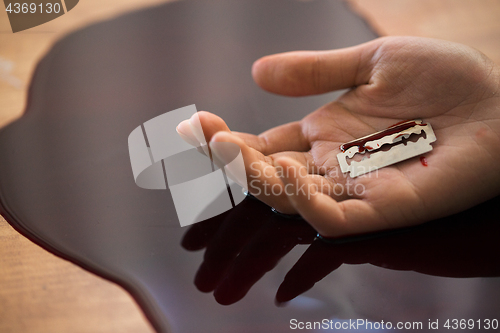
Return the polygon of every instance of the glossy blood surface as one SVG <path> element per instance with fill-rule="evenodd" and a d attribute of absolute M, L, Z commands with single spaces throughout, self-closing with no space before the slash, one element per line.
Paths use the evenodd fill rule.
<path fill-rule="evenodd" d="M 386 136 L 394 134 L 418 125 L 421 126 L 426 126 L 426 124 L 418 124 L 414 121 L 403 121 L 403 122 L 395 124 L 391 126 L 384 130 L 369 136 L 356 140 L 347 143 L 340 146 L 341 151 L 344 152 L 352 147 L 357 146 L 360 153 L 364 152 L 366 148 L 369 150 L 374 148 L 365 145 L 368 141 L 378 140 Z"/>
<path fill-rule="evenodd" d="M 234 284 L 216 292 L 217 301 L 227 305 L 241 298 L 234 306 L 220 306 L 212 295 L 199 292 L 193 282 L 204 253 L 187 251 L 179 245 L 187 229 L 179 226 L 169 190 L 143 190 L 134 183 L 128 154 L 127 137 L 139 124 L 167 111 L 192 104 L 222 116 L 233 130 L 257 133 L 285 122 L 297 120 L 336 97 L 332 94 L 296 99 L 275 96 L 259 90 L 250 75 L 252 61 L 267 54 L 295 50 L 323 50 L 355 45 L 376 37 L 363 21 L 349 11 L 341 1 L 319 1 L 305 2 L 282 0 L 199 1 L 174 2 L 94 25 L 69 35 L 55 45 L 40 63 L 33 78 L 26 115 L 0 131 L 0 192 L 1 212 L 16 229 L 45 248 L 125 287 L 135 297 L 158 331 L 185 332 L 289 332 L 292 317 L 312 321 L 363 318 L 374 320 L 426 320 L 451 315 L 455 318 L 492 318 L 500 312 L 498 279 L 458 279 L 439 276 L 497 276 L 498 246 L 490 238 L 498 234 L 497 223 L 488 220 L 486 212 L 499 216 L 497 201 L 492 201 L 468 213 L 406 235 L 403 239 L 393 236 L 376 245 L 360 242 L 348 249 L 344 246 L 325 248 L 316 240 L 306 263 L 314 263 L 280 292 L 284 299 L 307 290 L 317 281 L 323 281 L 282 308 L 274 306 L 274 294 L 286 273 L 299 258 L 305 247 L 300 247 L 278 260 L 292 244 L 313 242 L 314 236 L 305 223 L 281 218 L 260 202 L 246 200 L 235 209 L 213 220 L 194 225 L 207 226 L 210 232 L 191 233 L 183 245 L 191 249 L 224 247 L 210 253 L 215 265 L 245 258 L 252 263 L 233 267 Z M 216 281 L 208 269 L 196 278 L 198 289 L 211 290 Z M 260 278 L 255 272 L 265 276 L 243 297 L 250 286 L 237 284 L 249 277 Z M 339 265 L 365 262 L 384 267 L 396 267 L 398 271 L 366 265 Z M 245 255 L 227 256 L 245 250 Z M 266 271 L 277 264 L 277 268 L 264 275 Z M 328 271 L 323 264 L 333 265 Z M 277 259 L 271 264 L 265 260 Z"/>

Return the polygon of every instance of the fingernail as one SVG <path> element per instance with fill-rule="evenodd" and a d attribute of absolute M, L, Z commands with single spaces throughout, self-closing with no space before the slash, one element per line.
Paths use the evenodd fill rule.
<path fill-rule="evenodd" d="M 196 113 L 189 119 L 189 123 L 191 130 L 193 134 L 196 138 L 202 145 L 206 145 L 206 141 L 199 117 Z"/>
<path fill-rule="evenodd" d="M 191 145 L 195 147 L 199 147 L 200 145 L 199 141 L 197 140 L 191 132 L 191 129 L 190 129 L 188 120 L 186 120 L 182 122 L 176 127 L 176 130 L 180 137 L 186 142 Z"/>
<path fill-rule="evenodd" d="M 197 114 L 194 114 L 189 120 L 189 124 L 192 132 L 195 137 L 198 141 L 206 156 L 210 156 L 210 155 L 204 133 L 202 128 L 201 123 Z"/>
<path fill-rule="evenodd" d="M 224 168 L 228 177 L 230 178 L 242 187 L 248 189 L 246 173 L 243 157 L 240 148 L 237 144 L 230 142 L 214 142 L 210 142 L 210 147 L 214 161 L 220 168 Z"/>
<path fill-rule="evenodd" d="M 212 152 L 218 159 L 222 164 L 226 165 L 232 162 L 237 155 L 239 151 L 239 147 L 237 145 L 233 144 L 234 146 L 231 146 L 231 143 L 227 142 L 212 142 L 214 141 L 210 142 L 210 147 Z M 235 146 L 237 147 L 238 151 L 231 149 Z"/>

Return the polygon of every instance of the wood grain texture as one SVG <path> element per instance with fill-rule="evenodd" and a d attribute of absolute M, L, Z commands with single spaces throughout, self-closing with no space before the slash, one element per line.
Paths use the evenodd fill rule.
<path fill-rule="evenodd" d="M 122 288 L 49 253 L 17 233 L 4 219 L 0 217 L 0 332 L 152 332 L 153 330 L 134 301 Z M 470 1 L 466 0 L 444 0 L 440 1 L 422 0 L 351 0 L 352 7 L 366 18 L 381 35 L 410 35 L 446 39 L 475 47 L 500 64 L 500 2 L 493 0 Z M 15 34 L 11 32 L 6 13 L 0 4 L 0 127 L 20 117 L 25 107 L 29 81 L 37 62 L 60 37 L 83 26 L 118 15 L 131 10 L 167 2 L 163 0 L 82 0 L 71 12 L 53 21 L 26 31 Z"/>
<path fill-rule="evenodd" d="M 0 332 L 4 333 L 89 332 L 153 332 L 153 329 L 132 297 L 122 288 L 48 252 L 33 243 L 14 230 L 4 219 L 0 216 Z M 2 3 L 0 7 L 0 128 L 21 116 L 26 105 L 27 93 L 31 76 L 38 62 L 57 40 L 67 34 L 84 26 L 134 10 L 167 2 L 166 0 L 83 0 L 72 10 L 58 19 L 28 30 L 13 35 Z"/>
<path fill-rule="evenodd" d="M 0 332 L 83 332 L 149 332 L 153 331 L 132 298 L 121 288 L 47 252 L 29 241 L 8 225 L 4 219 L 0 217 Z"/>
<path fill-rule="evenodd" d="M 82 0 L 75 8 L 66 14 L 54 20 L 33 28 L 13 34 L 7 16 L 4 5 L 0 3 L 0 127 L 20 117 L 25 107 L 27 91 L 32 73 L 37 63 L 58 39 L 69 33 L 87 25 L 123 14 L 127 12 L 168 2 L 172 0 Z M 8 78 L 15 78 L 14 82 Z"/>
<path fill-rule="evenodd" d="M 350 0 L 353 9 L 368 20 L 378 33 L 382 35 L 407 35 L 442 39 L 460 43 L 473 47 L 481 51 L 498 64 L 500 64 L 500 2 L 495 0 L 480 0 L 476 1 L 462 0 L 442 0 L 438 1 L 426 0 L 376 0 Z"/>

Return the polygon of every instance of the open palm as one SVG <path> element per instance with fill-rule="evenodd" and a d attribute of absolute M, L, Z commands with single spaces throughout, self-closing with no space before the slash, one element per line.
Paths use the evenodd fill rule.
<path fill-rule="evenodd" d="M 223 120 L 208 112 L 197 113 L 203 128 L 203 134 L 194 132 L 188 121 L 182 122 L 177 129 L 185 140 L 192 143 L 204 135 L 208 142 L 231 142 L 239 145 L 244 157 L 249 191 L 261 200 L 283 213 L 301 215 L 323 236 L 335 237 L 413 225 L 461 211 L 488 199 L 500 193 L 500 69 L 483 55 L 475 50 L 462 45 L 438 40 L 406 37 L 387 37 L 346 49 L 315 52 L 308 51 L 292 52 L 264 57 L 255 63 L 253 69 L 254 80 L 264 89 L 279 94 L 294 96 L 318 94 L 340 89 L 351 88 L 348 92 L 299 121 L 273 128 L 257 136 L 245 133 L 231 132 Z M 337 159 L 341 144 L 386 128 L 392 124 L 408 119 L 422 119 L 433 127 L 437 140 L 433 145 L 434 150 L 426 154 L 427 166 L 422 165 L 417 157 L 353 179 L 340 171 Z M 225 152 L 216 148 L 211 151 L 225 162 Z"/>

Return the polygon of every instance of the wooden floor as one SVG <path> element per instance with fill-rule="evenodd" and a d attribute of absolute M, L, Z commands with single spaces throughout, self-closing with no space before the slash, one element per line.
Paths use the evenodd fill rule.
<path fill-rule="evenodd" d="M 0 332 L 153 332 L 151 327 L 134 301 L 123 289 L 45 251 L 16 232 L 4 219 L 0 216 Z M 381 35 L 411 35 L 445 39 L 476 47 L 500 65 L 500 2 L 495 0 L 443 0 L 439 1 L 423 0 L 349 0 L 352 8 L 366 18 Z M 58 38 L 80 27 L 136 9 L 168 2 L 165 0 L 86 0 L 80 2 L 72 11 L 53 21 L 20 33 L 12 34 L 5 11 L 0 11 L 0 128 L 19 117 L 25 108 L 28 83 L 36 63 Z"/>
<path fill-rule="evenodd" d="M 349 0 L 353 8 L 368 20 L 371 25 L 382 35 L 407 35 L 443 39 L 464 44 L 478 49 L 498 64 L 500 64 L 500 2 L 495 0 L 480 0 L 476 1 L 464 0 L 441 0 L 437 1 L 427 0 Z"/>

